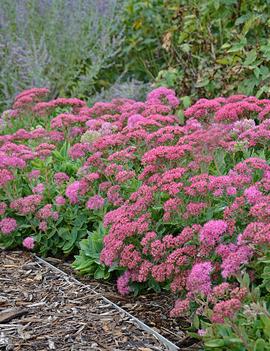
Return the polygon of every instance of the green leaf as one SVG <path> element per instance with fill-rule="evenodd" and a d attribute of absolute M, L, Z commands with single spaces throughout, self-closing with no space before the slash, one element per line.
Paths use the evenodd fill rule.
<path fill-rule="evenodd" d="M 190 52 L 191 48 L 192 47 L 188 44 L 187 43 L 180 45 L 180 49 L 181 48 L 183 52 L 188 53 Z"/>
<path fill-rule="evenodd" d="M 266 344 L 265 340 L 264 340 L 260 338 L 261 339 L 257 339 L 254 346 L 254 351 L 262 351 L 266 350 L 266 348 L 267 344 Z"/>
<path fill-rule="evenodd" d="M 192 324 L 196 329 L 199 329 L 200 327 L 200 322 L 199 318 L 197 314 L 196 313 L 193 319 Z"/>
<path fill-rule="evenodd" d="M 267 86 L 262 86 L 258 91 L 256 94 L 256 97 L 259 98 L 261 97 L 263 93 L 265 93 L 269 91 L 269 87 Z"/>
<path fill-rule="evenodd" d="M 248 288 L 249 288 L 250 284 L 250 278 L 248 273 L 245 273 L 243 277 L 241 286 Z"/>
<path fill-rule="evenodd" d="M 221 48 L 222 49 L 227 49 L 232 46 L 231 45 L 230 43 L 226 43 L 222 45 Z"/>
<path fill-rule="evenodd" d="M 262 320 L 264 327 L 263 329 L 265 334 L 269 339 L 270 337 L 270 319 L 267 315 L 261 314 L 260 317 L 261 321 Z"/>
<path fill-rule="evenodd" d="M 197 81 L 197 83 L 195 85 L 196 88 L 199 88 L 207 86 L 209 83 L 209 79 L 206 78 L 206 79 L 199 81 Z"/>
<path fill-rule="evenodd" d="M 243 344 L 243 342 L 240 338 L 232 337 L 230 338 L 226 338 L 226 342 L 232 344 Z"/>
<path fill-rule="evenodd" d="M 230 49 L 226 52 L 231 53 L 238 52 L 244 49 L 244 48 L 247 43 L 247 39 L 245 38 L 242 39 L 242 40 L 231 47 L 231 49 Z"/>
<path fill-rule="evenodd" d="M 236 19 L 235 24 L 236 26 L 244 23 L 250 18 L 250 17 L 249 13 L 248 15 L 244 15 L 240 17 L 239 17 Z"/>
<path fill-rule="evenodd" d="M 259 68 L 260 67 L 255 67 L 254 72 L 255 77 L 258 79 L 260 76 L 261 72 Z"/>
<path fill-rule="evenodd" d="M 245 35 L 247 34 L 249 30 L 253 27 L 256 21 L 259 17 L 258 15 L 254 15 L 250 17 L 245 23 L 243 27 L 242 34 Z"/>
<path fill-rule="evenodd" d="M 185 96 L 181 98 L 181 100 L 185 109 L 189 107 L 191 104 L 191 98 L 189 96 Z"/>
<path fill-rule="evenodd" d="M 260 69 L 261 74 L 263 78 L 264 79 L 268 77 L 270 72 L 268 67 L 266 66 L 261 66 Z M 270 53 L 269 54 L 270 56 Z"/>
<path fill-rule="evenodd" d="M 223 324 L 224 325 L 217 325 L 218 334 L 223 337 L 228 337 L 230 335 L 231 331 L 230 327 L 227 326 Z"/>
<path fill-rule="evenodd" d="M 225 172 L 226 168 L 225 158 L 226 154 L 224 150 L 222 149 L 216 149 L 214 154 L 215 162 L 217 169 L 221 175 L 222 174 Z"/>
<path fill-rule="evenodd" d="M 246 57 L 246 59 L 243 64 L 244 66 L 248 66 L 252 64 L 256 59 L 257 57 L 257 53 L 255 49 L 254 49 L 249 52 L 248 53 Z"/>
<path fill-rule="evenodd" d="M 205 346 L 211 348 L 217 348 L 225 346 L 225 344 L 224 340 L 218 339 L 215 339 L 205 342 Z"/>
<path fill-rule="evenodd" d="M 222 65 L 226 65 L 231 63 L 231 61 L 230 57 L 226 56 L 228 57 L 221 57 L 216 60 L 217 63 Z"/>
<path fill-rule="evenodd" d="M 179 118 L 179 123 L 180 125 L 184 125 L 185 121 L 185 119 L 184 114 L 182 110 L 180 110 L 177 112 L 178 120 Z"/>
<path fill-rule="evenodd" d="M 105 269 L 105 267 L 101 266 L 102 267 L 98 267 L 95 272 L 94 274 L 94 278 L 97 279 L 104 279 Z"/>

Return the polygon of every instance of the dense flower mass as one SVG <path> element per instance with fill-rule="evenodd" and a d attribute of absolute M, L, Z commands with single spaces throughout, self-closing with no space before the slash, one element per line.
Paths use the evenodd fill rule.
<path fill-rule="evenodd" d="M 22 244 L 26 248 L 39 250 L 42 254 L 75 252 L 81 243 L 80 259 L 84 260 L 85 239 L 94 240 L 93 232 L 101 226 L 104 230 L 103 245 L 90 246 L 100 250 L 94 254 L 93 262 L 120 271 L 116 286 L 121 294 L 127 294 L 135 288 L 169 288 L 176 296 L 176 303 L 171 313 L 172 317 L 185 314 L 202 299 L 212 306 L 214 322 L 221 323 L 227 318 L 231 318 L 241 308 L 243 291 L 238 282 L 243 272 L 252 272 L 254 261 L 270 248 L 270 170 L 269 161 L 270 120 L 270 101 L 239 95 L 226 98 L 201 99 L 184 112 L 186 122 L 181 126 L 174 112 L 180 103 L 173 91 L 166 88 L 158 88 L 150 93 L 144 103 L 128 99 L 115 99 L 110 102 L 99 102 L 90 108 L 80 99 L 59 99 L 44 101 L 47 89 L 32 89 L 21 94 L 16 98 L 12 111 L 4 114 L 5 126 L 0 137 L 0 242 L 9 247 Z M 79 264 L 82 271 L 87 265 Z"/>

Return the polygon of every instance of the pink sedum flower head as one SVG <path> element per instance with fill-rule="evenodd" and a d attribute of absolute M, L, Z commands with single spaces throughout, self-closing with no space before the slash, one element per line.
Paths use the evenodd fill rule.
<path fill-rule="evenodd" d="M 191 271 L 187 279 L 187 289 L 188 289 L 190 293 L 194 294 L 199 293 L 206 295 L 207 295 L 211 293 L 211 280 L 210 276 L 211 272 L 213 269 L 211 262 L 203 262 L 205 263 L 200 263 L 196 264 L 192 267 Z"/>
<path fill-rule="evenodd" d="M 140 122 L 144 122 L 148 120 L 147 119 L 141 115 L 137 114 L 130 116 L 128 120 L 128 124 L 127 125 L 129 129 L 134 128 L 138 126 Z"/>
<path fill-rule="evenodd" d="M 198 335 L 202 337 L 206 335 L 207 334 L 207 330 L 203 329 L 199 329 L 198 331 Z"/>
<path fill-rule="evenodd" d="M 221 220 L 211 220 L 205 224 L 202 229 L 200 233 L 200 242 L 206 245 L 213 246 L 217 244 L 222 236 L 226 231 L 228 227 L 227 223 L 225 221 Z"/>
<path fill-rule="evenodd" d="M 5 235 L 8 235 L 15 231 L 17 227 L 17 223 L 15 219 L 7 217 L 0 221 L 0 232 Z"/>
<path fill-rule="evenodd" d="M 87 208 L 92 210 L 96 210 L 101 209 L 104 205 L 104 200 L 101 196 L 97 195 L 94 196 L 89 198 L 88 202 L 87 203 Z"/>
<path fill-rule="evenodd" d="M 37 194 L 41 194 L 43 193 L 45 189 L 44 184 L 41 183 L 39 184 L 31 190 L 34 192 L 32 193 Z"/>
<path fill-rule="evenodd" d="M 55 198 L 55 202 L 57 206 L 61 206 L 65 205 L 66 201 L 64 197 L 60 195 Z"/>
<path fill-rule="evenodd" d="M 181 301 L 180 299 L 176 301 L 175 306 L 171 311 L 170 313 L 170 317 L 172 318 L 186 315 L 188 313 L 190 306 L 190 301 L 188 299 L 182 300 Z"/>
<path fill-rule="evenodd" d="M 37 179 L 40 175 L 40 171 L 38 170 L 34 170 L 32 171 L 28 174 L 28 178 L 31 180 L 33 179 Z"/>
<path fill-rule="evenodd" d="M 47 222 L 45 221 L 41 221 L 39 225 L 39 229 L 44 232 L 46 232 L 48 228 Z"/>
<path fill-rule="evenodd" d="M 66 195 L 70 201 L 71 204 L 75 204 L 78 203 L 79 200 L 78 195 L 80 188 L 80 182 L 78 181 L 76 181 L 71 184 L 67 186 L 66 191 Z"/>
<path fill-rule="evenodd" d="M 218 302 L 214 307 L 213 312 L 212 320 L 214 323 L 218 323 L 220 324 L 224 323 L 226 317 L 227 318 L 232 318 L 237 311 L 241 308 L 241 302 L 240 300 L 236 298 L 232 298 L 232 299 L 225 301 Z"/>
<path fill-rule="evenodd" d="M 156 104 L 160 103 L 169 104 L 171 107 L 175 108 L 179 105 L 179 101 L 177 97 L 175 96 L 175 92 L 172 90 L 165 87 L 159 87 L 150 92 L 147 97 L 147 101 Z"/>
<path fill-rule="evenodd" d="M 63 172 L 59 172 L 54 175 L 54 180 L 57 185 L 59 185 L 69 180 L 69 176 L 65 173 Z"/>
<path fill-rule="evenodd" d="M 7 207 L 6 203 L 2 202 L 0 202 L 0 215 L 4 215 Z"/>
<path fill-rule="evenodd" d="M 236 195 L 237 191 L 238 190 L 234 187 L 231 186 L 226 189 L 227 195 L 232 196 Z"/>
<path fill-rule="evenodd" d="M 250 187 L 244 191 L 244 194 L 249 204 L 254 205 L 258 200 L 258 199 L 262 198 L 262 194 L 263 195 L 256 187 L 257 186 L 252 186 Z"/>
<path fill-rule="evenodd" d="M 28 237 L 24 239 L 22 245 L 23 243 L 23 245 L 26 249 L 31 250 L 34 248 L 35 244 L 34 244 L 35 242 L 33 237 Z"/>
<path fill-rule="evenodd" d="M 130 290 L 129 285 L 129 281 L 131 277 L 131 275 L 129 271 L 125 271 L 124 274 L 117 279 L 117 287 L 118 291 L 121 295 L 125 295 L 129 294 Z"/>
<path fill-rule="evenodd" d="M 2 187 L 9 183 L 11 181 L 15 178 L 12 172 L 6 169 L 2 169 L 2 171 L 0 168 L 0 186 Z"/>
<path fill-rule="evenodd" d="M 250 247 L 246 246 L 241 246 L 234 251 L 236 252 L 231 253 L 224 258 L 221 266 L 222 270 L 222 276 L 225 278 L 235 275 L 239 272 L 242 264 L 247 264 L 252 256 L 253 255 L 253 251 Z"/>

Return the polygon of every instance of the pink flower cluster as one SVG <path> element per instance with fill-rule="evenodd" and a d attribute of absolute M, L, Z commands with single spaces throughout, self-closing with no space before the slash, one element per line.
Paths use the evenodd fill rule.
<path fill-rule="evenodd" d="M 87 203 L 87 208 L 92 210 L 96 210 L 102 208 L 104 205 L 104 200 L 101 196 L 97 195 L 90 197 Z"/>
<path fill-rule="evenodd" d="M 0 221 L 0 232 L 5 235 L 9 235 L 14 231 L 16 230 L 17 224 L 16 220 L 12 218 L 6 217 Z"/>
<path fill-rule="evenodd" d="M 211 272 L 213 269 L 211 262 L 202 262 L 204 263 L 200 263 L 194 264 L 189 275 L 188 274 L 187 283 L 187 288 L 190 294 L 196 294 L 200 293 L 206 295 L 210 294 L 211 290 L 211 280 L 210 276 Z"/>
<path fill-rule="evenodd" d="M 27 237 L 23 240 L 22 245 L 29 250 L 32 250 L 34 248 L 35 242 L 33 237 Z"/>

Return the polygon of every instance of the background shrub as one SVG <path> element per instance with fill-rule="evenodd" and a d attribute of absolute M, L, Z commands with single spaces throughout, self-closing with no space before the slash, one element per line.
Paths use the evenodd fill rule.
<path fill-rule="evenodd" d="M 50 88 L 53 96 L 75 96 L 94 101 L 103 97 L 108 97 L 115 88 L 120 88 L 119 83 L 125 83 L 129 86 L 132 81 L 149 82 L 175 89 L 180 97 L 188 96 L 194 99 L 204 96 L 209 98 L 238 92 L 259 97 L 269 95 L 270 67 L 269 63 L 270 55 L 269 33 L 270 13 L 269 0 L 225 0 L 192 0 L 145 0 L 141 1 L 127 0 L 86 1 L 24 0 L 19 2 L 4 0 L 1 3 L 0 19 L 1 27 L 0 44 L 1 48 L 0 59 L 0 101 L 2 109 L 10 103 L 15 94 L 26 88 L 34 86 L 46 86 Z M 113 88 L 105 93 L 114 84 Z"/>
<path fill-rule="evenodd" d="M 9 105 L 16 94 L 26 88 L 47 86 L 50 90 L 52 98 L 59 95 L 66 96 L 75 95 L 79 97 L 86 97 L 95 92 L 96 87 L 105 87 L 115 80 L 118 74 L 117 59 L 120 55 L 123 41 L 123 29 L 121 20 L 122 0 L 102 0 L 98 1 L 84 0 L 73 1 L 55 0 L 28 0 L 16 1 L 2 0 L 0 6 L 0 24 L 1 28 L 0 39 L 0 108 Z"/>
<path fill-rule="evenodd" d="M 246 1 L 231 0 L 227 1 L 180 1 L 174 27 L 164 35 L 163 42 L 167 50 L 174 59 L 169 68 L 175 68 L 178 76 L 177 89 L 181 95 L 189 95 L 211 97 L 217 95 L 224 95 L 239 92 L 249 95 L 255 95 L 260 96 L 265 93 L 269 94 L 269 82 L 270 72 L 269 67 L 270 53 L 269 34 L 270 14 L 269 1 Z"/>

